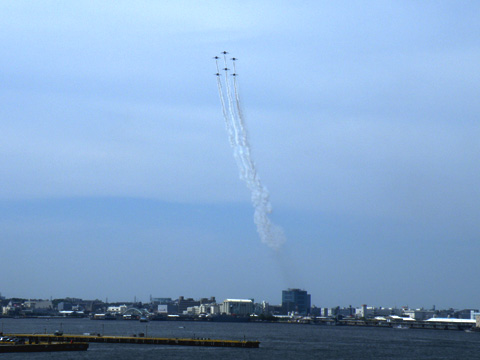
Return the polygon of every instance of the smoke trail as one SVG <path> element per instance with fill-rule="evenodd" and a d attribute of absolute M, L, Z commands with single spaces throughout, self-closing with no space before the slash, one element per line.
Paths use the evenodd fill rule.
<path fill-rule="evenodd" d="M 237 80 L 236 81 L 237 76 L 235 60 L 237 59 L 233 58 L 233 65 L 234 75 L 233 73 L 234 78 L 233 83 L 234 81 L 234 90 L 237 109 L 239 120 L 239 124 L 243 132 L 244 137 L 243 138 L 243 143 L 247 146 L 248 146 L 246 133 L 243 120 L 243 114 L 242 109 L 240 105 L 240 101 L 238 93 Z"/>
<path fill-rule="evenodd" d="M 271 212 L 272 208 L 270 203 L 268 190 L 263 186 L 258 175 L 252 158 L 242 110 L 240 103 L 236 78 L 236 73 L 235 58 L 233 59 L 234 78 L 233 82 L 235 102 L 233 100 L 231 87 L 228 77 L 228 69 L 226 57 L 226 52 L 223 51 L 225 67 L 225 76 L 226 100 L 222 87 L 221 81 L 218 70 L 218 57 L 215 57 L 217 64 L 217 79 L 223 114 L 226 125 L 229 138 L 239 170 L 241 179 L 245 182 L 251 193 L 251 199 L 254 209 L 254 222 L 262 242 L 266 244 L 274 250 L 278 250 L 285 241 L 285 236 L 282 228 L 272 223 L 268 216 Z M 228 103 L 228 113 L 227 115 L 226 103 Z"/>
<path fill-rule="evenodd" d="M 242 109 L 240 105 L 240 99 L 238 93 L 237 83 L 236 78 L 237 76 L 235 62 L 235 57 L 233 63 L 234 72 L 233 77 L 234 75 L 234 92 L 235 96 L 236 106 L 238 117 L 238 121 L 240 137 L 240 140 L 244 150 L 247 154 L 247 157 L 250 161 L 249 167 L 255 171 L 255 167 L 250 155 L 250 147 L 248 142 L 248 138 L 243 118 L 243 113 Z"/>
<path fill-rule="evenodd" d="M 231 91 L 230 83 L 228 77 L 228 66 L 226 58 L 226 54 L 224 54 L 225 74 L 225 84 L 228 102 L 228 106 L 231 120 L 231 125 L 235 134 L 234 139 L 235 140 L 233 148 L 236 161 L 239 168 L 240 174 L 242 180 L 246 181 L 249 175 L 248 173 L 251 167 L 248 162 L 251 158 L 244 156 L 245 151 L 245 147 L 241 141 L 242 137 L 240 133 L 241 130 L 238 121 L 237 112 L 233 102 Z"/>
<path fill-rule="evenodd" d="M 222 106 L 222 111 L 224 116 L 225 122 L 225 124 L 229 138 L 230 145 L 233 147 L 234 145 L 234 135 L 233 130 L 228 119 L 226 107 L 224 98 L 223 94 L 222 85 L 220 77 L 220 72 L 218 64 L 218 60 L 216 58 L 216 64 L 217 72 L 216 74 L 217 78 L 217 82 L 219 94 Z"/>

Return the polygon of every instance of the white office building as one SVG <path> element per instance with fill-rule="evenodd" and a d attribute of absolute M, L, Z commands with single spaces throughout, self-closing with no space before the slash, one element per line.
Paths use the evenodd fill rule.
<path fill-rule="evenodd" d="M 254 312 L 254 302 L 250 299 L 226 299 L 220 306 L 220 313 L 228 315 L 239 315 L 243 316 L 253 314 Z"/>

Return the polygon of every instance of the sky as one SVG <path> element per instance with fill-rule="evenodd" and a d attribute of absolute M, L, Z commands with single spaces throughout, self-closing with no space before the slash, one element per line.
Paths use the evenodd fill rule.
<path fill-rule="evenodd" d="M 41 298 L 75 297 L 116 301 L 147 300 L 151 297 L 184 297 L 248 298 L 280 304 L 282 289 L 304 288 L 312 295 L 312 305 L 327 307 L 350 305 L 479 308 L 480 291 L 474 279 L 480 270 L 480 142 L 480 73 L 477 66 L 480 55 L 480 3 L 473 1 L 365 1 L 83 1 L 41 1 L 0 2 L 0 243 L 1 295 L 8 297 Z M 268 189 L 273 210 L 271 218 L 286 234 L 286 243 L 276 252 L 261 242 L 254 223 L 249 190 L 239 176 L 223 120 L 212 57 L 225 50 L 236 57 L 239 93 L 254 161 L 262 182 Z"/>

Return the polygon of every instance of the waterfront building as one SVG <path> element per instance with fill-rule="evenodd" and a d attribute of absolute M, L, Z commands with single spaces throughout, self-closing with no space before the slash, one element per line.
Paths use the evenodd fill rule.
<path fill-rule="evenodd" d="M 373 309 L 371 308 L 369 309 L 366 304 L 363 304 L 363 305 L 355 310 L 355 317 L 360 319 L 362 318 L 373 317 Z"/>
<path fill-rule="evenodd" d="M 184 311 L 184 314 L 191 315 L 202 315 L 200 314 L 209 315 L 216 315 L 220 313 L 220 305 L 215 303 L 205 303 L 197 306 L 188 307 L 186 311 Z"/>
<path fill-rule="evenodd" d="M 322 317 L 328 317 L 329 308 L 320 308 L 320 311 L 319 316 Z"/>
<path fill-rule="evenodd" d="M 155 298 L 151 297 L 151 302 L 152 308 L 155 312 L 155 308 L 158 313 L 165 314 L 178 314 L 178 302 L 166 297 L 164 298 Z"/>
<path fill-rule="evenodd" d="M 456 311 L 454 317 L 461 319 L 475 319 L 475 314 L 478 314 L 479 310 L 477 309 L 464 309 L 462 310 Z"/>
<path fill-rule="evenodd" d="M 159 304 L 161 305 L 157 305 L 157 313 L 162 314 L 166 314 L 170 313 L 168 311 L 168 304 Z"/>
<path fill-rule="evenodd" d="M 253 300 L 249 299 L 227 299 L 221 304 L 219 309 L 221 314 L 232 315 L 240 315 L 242 316 L 249 315 L 254 313 L 254 304 Z"/>
<path fill-rule="evenodd" d="M 173 303 L 173 302 L 172 298 L 151 298 L 151 303 L 153 303 L 155 305 L 167 305 Z"/>
<path fill-rule="evenodd" d="M 308 291 L 297 289 L 293 289 L 289 288 L 288 290 L 282 290 L 282 311 L 286 314 L 291 312 L 295 312 L 299 314 L 306 314 L 310 312 L 311 304 L 311 295 L 306 292 Z"/>
<path fill-rule="evenodd" d="M 88 313 L 94 313 L 99 311 L 103 311 L 107 308 L 105 308 L 105 303 L 103 303 L 103 301 L 97 299 L 95 300 L 81 300 L 80 302 L 76 303 Z"/>
<path fill-rule="evenodd" d="M 192 298 L 186 298 L 186 299 L 182 296 L 180 296 L 178 300 L 178 314 L 183 314 L 185 310 L 186 311 L 188 307 L 192 307 L 200 305 L 200 301 L 197 301 Z"/>
<path fill-rule="evenodd" d="M 402 314 L 418 321 L 421 321 L 429 319 L 434 317 L 435 313 L 435 311 L 431 310 L 427 310 L 421 309 L 404 309 Z"/>
<path fill-rule="evenodd" d="M 69 311 L 73 310 L 73 306 L 72 303 L 68 302 L 67 302 L 61 301 L 63 302 L 59 302 L 57 306 L 57 309 L 59 312 L 64 311 Z"/>
<path fill-rule="evenodd" d="M 310 312 L 310 316 L 311 314 L 312 316 L 317 317 L 321 316 L 321 311 L 322 309 L 313 305 L 311 308 Z"/>
<path fill-rule="evenodd" d="M 54 313 L 53 304 L 51 300 L 28 300 L 23 303 L 24 308 L 23 312 L 25 313 L 23 314 L 34 315 L 51 315 Z"/>
<path fill-rule="evenodd" d="M 220 305 L 215 303 L 209 303 L 205 304 L 201 304 L 199 307 L 199 313 L 202 314 L 207 314 L 216 315 L 220 313 Z"/>
<path fill-rule="evenodd" d="M 123 314 L 127 309 L 128 308 L 127 305 L 123 304 L 124 305 L 115 306 L 111 306 L 107 307 L 107 313 L 116 314 Z"/>
<path fill-rule="evenodd" d="M 20 312 L 23 308 L 22 304 L 20 302 L 16 302 L 10 301 L 9 302 L 6 307 L 5 305 L 2 310 L 2 315 L 9 315 L 7 316 L 19 315 Z"/>
<path fill-rule="evenodd" d="M 405 311 L 403 309 L 395 308 L 373 307 L 374 306 L 368 307 L 367 305 L 363 305 L 359 308 L 355 308 L 355 318 L 368 318 L 381 317 L 385 317 L 393 315 L 398 316 L 402 315 Z"/>
<path fill-rule="evenodd" d="M 24 302 L 25 309 L 50 310 L 54 307 L 52 301 L 48 300 L 29 300 Z"/>
<path fill-rule="evenodd" d="M 213 296 L 209 298 L 201 298 L 200 300 L 200 304 L 215 304 L 216 302 L 216 300 L 214 296 Z"/>
<path fill-rule="evenodd" d="M 339 306 L 335 307 L 336 308 L 320 309 L 318 311 L 320 316 L 330 317 L 337 318 L 350 317 L 354 315 L 356 315 L 356 310 L 352 306 L 340 308 Z"/>
<path fill-rule="evenodd" d="M 270 314 L 271 311 L 269 303 L 265 301 L 262 301 L 262 303 L 255 303 L 254 306 L 254 313 L 258 315 L 263 314 Z"/>

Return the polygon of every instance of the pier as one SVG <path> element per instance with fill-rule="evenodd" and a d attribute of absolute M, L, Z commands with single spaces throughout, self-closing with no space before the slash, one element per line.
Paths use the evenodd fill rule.
<path fill-rule="evenodd" d="M 90 345 L 86 343 L 72 343 L 62 342 L 60 343 L 41 343 L 17 344 L 13 343 L 9 344 L 0 344 L 0 353 L 37 352 L 48 352 L 71 351 L 86 351 Z"/>
<path fill-rule="evenodd" d="M 48 334 L 5 334 L 5 336 L 21 338 L 27 339 L 31 342 L 39 341 L 42 342 L 72 342 L 95 343 L 112 343 L 135 344 L 166 345 L 193 346 L 216 347 L 253 348 L 259 348 L 260 342 L 258 341 L 225 340 L 198 338 L 167 338 L 147 337 L 125 336 L 82 335 L 70 334 L 59 335 Z"/>
<path fill-rule="evenodd" d="M 416 329 L 445 330 L 455 330 L 462 331 L 466 330 L 479 331 L 475 327 L 475 323 L 467 319 L 442 319 L 437 321 L 431 320 L 422 321 L 420 320 L 394 320 L 394 321 L 370 319 L 366 320 L 352 319 L 344 319 L 340 320 L 330 319 L 318 319 L 311 323 L 322 325 L 350 326 L 363 327 L 372 327 L 395 328 L 399 327 L 404 328 Z"/>

